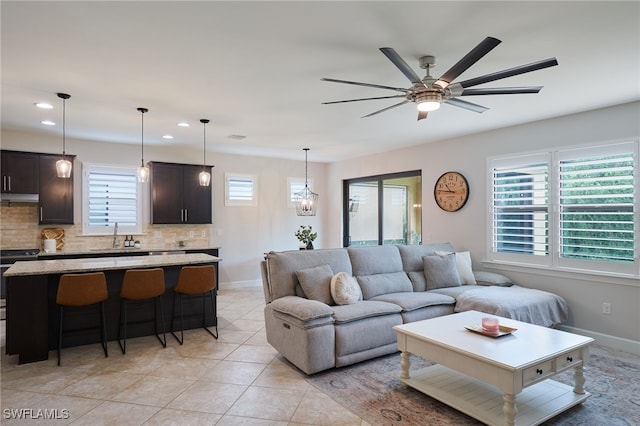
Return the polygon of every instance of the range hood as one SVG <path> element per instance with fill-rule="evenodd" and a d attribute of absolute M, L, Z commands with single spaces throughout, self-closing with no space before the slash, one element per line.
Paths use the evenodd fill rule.
<path fill-rule="evenodd" d="M 9 203 L 13 202 L 18 203 L 37 203 L 39 200 L 39 194 L 24 194 L 6 193 L 2 193 L 0 196 L 0 202 L 7 202 Z"/>

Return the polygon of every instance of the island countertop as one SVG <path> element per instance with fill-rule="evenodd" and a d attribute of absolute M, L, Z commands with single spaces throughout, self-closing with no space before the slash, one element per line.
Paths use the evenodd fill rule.
<path fill-rule="evenodd" d="M 78 273 L 135 268 L 149 268 L 180 265 L 202 264 L 220 262 L 221 258 L 201 253 L 189 253 L 184 254 L 137 256 L 103 257 L 75 259 L 61 259 L 30 261 L 19 261 L 15 263 L 4 273 L 4 277 L 73 273 Z"/>

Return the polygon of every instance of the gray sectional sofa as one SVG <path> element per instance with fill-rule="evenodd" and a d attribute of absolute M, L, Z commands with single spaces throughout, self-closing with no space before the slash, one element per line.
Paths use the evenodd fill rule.
<path fill-rule="evenodd" d="M 273 252 L 267 254 L 261 266 L 266 305 L 265 309 L 266 333 L 268 342 L 289 361 L 307 374 L 349 365 L 397 351 L 396 338 L 392 326 L 454 313 L 458 302 L 462 300 L 473 309 L 530 322 L 551 323 L 564 322 L 567 318 L 567 308 L 563 299 L 553 294 L 514 285 L 503 275 L 472 271 L 468 253 L 455 253 L 450 243 L 423 245 L 395 245 Z M 488 284 L 495 292 L 487 299 Z M 340 294 L 343 288 L 357 293 Z M 466 254 L 468 266 L 461 264 Z M 345 294 L 350 301 L 344 302 Z"/>

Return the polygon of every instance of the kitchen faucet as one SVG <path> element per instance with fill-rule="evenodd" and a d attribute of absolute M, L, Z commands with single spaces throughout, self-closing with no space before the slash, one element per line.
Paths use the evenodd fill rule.
<path fill-rule="evenodd" d="M 118 245 L 117 238 L 118 223 L 116 222 L 114 227 L 114 231 L 113 238 L 112 248 L 116 249 Z"/>

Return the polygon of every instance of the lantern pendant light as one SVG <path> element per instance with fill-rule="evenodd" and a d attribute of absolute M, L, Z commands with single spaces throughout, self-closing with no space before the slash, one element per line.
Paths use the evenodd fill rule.
<path fill-rule="evenodd" d="M 62 129 L 63 141 L 62 158 L 56 162 L 56 171 L 59 178 L 71 178 L 72 165 L 71 161 L 67 160 L 65 156 L 66 142 L 66 122 L 65 124 L 66 117 L 66 100 L 70 98 L 70 94 L 61 93 L 57 93 L 57 96 L 63 100 L 63 118 Z"/>
<path fill-rule="evenodd" d="M 145 166 L 144 161 L 144 113 L 148 112 L 148 109 L 140 107 L 136 109 L 141 113 L 141 124 L 142 122 L 141 131 L 141 165 L 137 168 L 136 172 L 137 180 L 138 182 L 143 183 L 147 182 L 149 174 L 149 168 Z"/>
<path fill-rule="evenodd" d="M 297 216 L 315 216 L 317 207 L 318 194 L 311 191 L 308 186 L 307 167 L 307 155 L 310 148 L 304 148 L 305 154 L 305 186 L 303 190 L 294 194 Z"/>
<path fill-rule="evenodd" d="M 211 174 L 206 171 L 206 124 L 210 121 L 207 119 L 200 119 L 200 122 L 203 123 L 203 168 L 199 175 L 199 182 L 200 186 L 210 186 Z"/>

